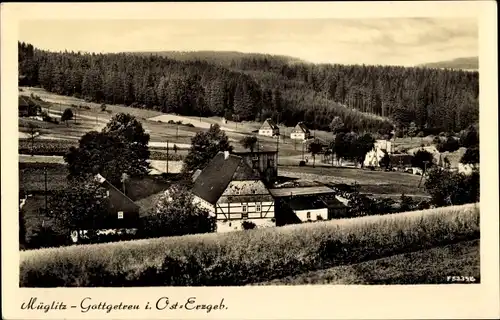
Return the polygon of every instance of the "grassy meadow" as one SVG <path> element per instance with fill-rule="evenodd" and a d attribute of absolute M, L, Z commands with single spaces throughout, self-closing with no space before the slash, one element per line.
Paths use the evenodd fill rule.
<path fill-rule="evenodd" d="M 372 284 L 377 285 L 400 284 L 443 284 L 450 283 L 446 275 L 458 275 L 471 276 L 475 278 L 474 283 L 480 283 L 480 240 L 472 240 L 435 248 L 400 254 L 389 257 L 349 265 L 339 266 L 327 269 L 315 271 L 262 283 L 258 285 L 312 285 L 316 284 L 345 285 L 361 285 Z"/>
<path fill-rule="evenodd" d="M 344 265 L 354 264 L 410 252 L 467 241 L 479 239 L 479 204 L 466 205 L 388 215 L 338 220 L 219 234 L 193 235 L 112 243 L 21 251 L 20 262 L 20 287 L 71 287 L 78 286 L 101 287 L 140 286 L 180 286 L 241 285 L 264 282 Z"/>

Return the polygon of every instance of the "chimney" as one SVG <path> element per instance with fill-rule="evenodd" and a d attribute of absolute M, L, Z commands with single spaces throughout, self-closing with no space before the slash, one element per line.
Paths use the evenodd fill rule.
<path fill-rule="evenodd" d="M 229 157 L 229 151 L 224 151 L 224 158 L 226 161 Z"/>

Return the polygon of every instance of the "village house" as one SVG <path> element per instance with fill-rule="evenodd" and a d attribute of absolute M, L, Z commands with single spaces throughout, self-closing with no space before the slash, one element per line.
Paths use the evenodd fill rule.
<path fill-rule="evenodd" d="M 106 235 L 125 233 L 136 233 L 139 220 L 139 213 L 140 209 L 138 205 L 108 181 L 101 175 L 96 174 L 95 179 L 106 191 L 105 198 L 108 198 L 108 207 L 107 216 L 102 218 L 99 222 L 99 229 L 96 234 Z M 82 238 L 86 238 L 87 230 L 83 230 L 80 235 L 75 231 L 71 232 L 71 240 L 76 243 Z"/>
<path fill-rule="evenodd" d="M 299 122 L 292 130 L 290 136 L 291 139 L 298 140 L 305 140 L 309 139 L 311 135 L 310 132 L 310 131 L 303 122 Z"/>
<path fill-rule="evenodd" d="M 216 232 L 225 232 L 244 229 L 243 222 L 251 222 L 258 228 L 275 226 L 274 215 L 275 217 L 274 200 L 261 178 L 261 174 L 247 163 L 243 157 L 226 152 L 219 152 L 199 174 L 195 181 L 192 190 L 195 202 L 208 211 L 210 215 L 216 218 Z"/>
<path fill-rule="evenodd" d="M 34 116 L 38 115 L 41 111 L 41 107 L 33 102 L 30 98 L 23 96 L 19 96 L 18 99 L 18 113 L 19 117 L 27 117 Z"/>
<path fill-rule="evenodd" d="M 388 140 L 376 140 L 373 149 L 369 151 L 366 155 L 363 163 L 365 167 L 380 167 L 380 162 L 385 155 L 385 154 L 392 155 L 393 153 L 393 149 L 392 142 Z"/>
<path fill-rule="evenodd" d="M 267 118 L 269 119 L 266 119 L 259 130 L 259 135 L 274 137 L 275 136 L 279 136 L 279 128 L 274 122 L 271 118 Z"/>

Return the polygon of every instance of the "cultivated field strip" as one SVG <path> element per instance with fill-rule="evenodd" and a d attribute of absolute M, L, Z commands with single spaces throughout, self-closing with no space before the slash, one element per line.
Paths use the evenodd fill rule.
<path fill-rule="evenodd" d="M 479 204 L 464 205 L 395 214 L 348 219 L 221 234 L 194 235 L 103 244 L 76 246 L 25 251 L 21 252 L 20 265 L 20 285 L 26 287 L 95 286 L 119 286 L 238 285 L 262 282 L 315 270 L 366 261 L 403 253 L 479 238 Z"/>

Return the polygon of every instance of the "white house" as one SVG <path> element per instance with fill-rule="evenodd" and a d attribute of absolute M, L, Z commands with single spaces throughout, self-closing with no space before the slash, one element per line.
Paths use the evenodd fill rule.
<path fill-rule="evenodd" d="M 243 221 L 251 222 L 258 228 L 275 226 L 275 219 L 274 200 L 261 179 L 260 173 L 255 169 L 251 168 L 243 158 L 227 152 L 219 152 L 201 172 L 196 179 L 192 191 L 194 198 L 194 202 L 200 204 L 203 208 L 207 209 L 212 216 L 216 218 L 217 232 L 225 232 L 243 229 Z"/>
<path fill-rule="evenodd" d="M 322 220 L 328 220 L 328 208 L 327 204 L 318 197 L 293 197 L 287 201 L 288 206 L 294 213 L 302 222 Z"/>
<path fill-rule="evenodd" d="M 259 135 L 269 136 L 271 137 L 275 136 L 279 136 L 279 128 L 274 122 L 271 118 L 267 118 L 269 119 L 266 119 L 259 130 Z"/>
<path fill-rule="evenodd" d="M 310 138 L 310 131 L 305 125 L 303 122 L 299 122 L 292 130 L 290 136 L 291 139 L 298 140 L 306 140 Z"/>

